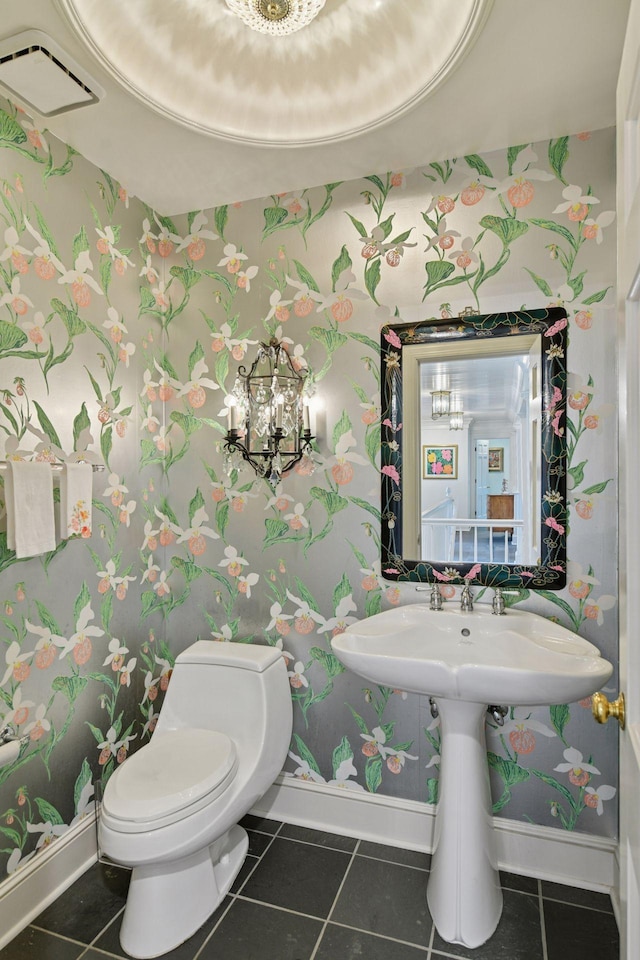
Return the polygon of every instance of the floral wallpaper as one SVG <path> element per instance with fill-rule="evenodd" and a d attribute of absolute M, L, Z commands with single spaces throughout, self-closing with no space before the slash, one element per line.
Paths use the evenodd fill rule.
<path fill-rule="evenodd" d="M 418 600 L 412 585 L 385 582 L 380 570 L 380 328 L 386 323 L 455 315 L 469 305 L 483 312 L 562 305 L 569 315 L 569 411 L 564 425 L 568 447 L 568 587 L 559 593 L 521 591 L 511 599 L 577 630 L 616 661 L 616 463 L 613 289 L 615 270 L 613 130 L 607 130 L 424 165 L 172 217 L 151 209 L 5 101 L 0 116 L 0 423 L 5 458 L 58 460 L 85 454 L 106 467 L 93 475 L 92 536 L 65 539 L 50 553 L 19 561 L 0 532 L 0 718 L 27 738 L 16 761 L 0 769 L 0 855 L 2 871 L 11 875 L 91 809 L 95 790 L 153 731 L 176 654 L 196 639 L 249 640 L 280 646 L 288 663 L 295 724 L 285 775 L 430 803 L 438 798 L 439 730 L 425 699 L 383 687 L 368 688 L 333 657 L 329 639 L 346 625 L 395 604 Z M 488 720 L 489 760 L 497 815 L 610 837 L 616 833 L 616 732 L 593 724 L 586 702 L 545 708 L 509 710 L 503 728 Z M 303 461 L 274 488 L 223 453 L 228 395 L 239 364 L 272 335 L 284 341 L 297 368 L 313 377 L 317 402 L 313 462 Z M 445 582 L 440 589 L 449 603 L 457 589 Z"/>

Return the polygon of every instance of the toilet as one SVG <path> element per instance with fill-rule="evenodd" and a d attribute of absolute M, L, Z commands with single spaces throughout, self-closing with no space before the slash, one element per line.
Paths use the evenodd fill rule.
<path fill-rule="evenodd" d="M 292 705 L 285 661 L 277 648 L 247 643 L 206 641 L 196 642 L 178 656 L 152 740 L 119 766 L 106 785 L 99 819 L 99 842 L 102 852 L 116 863 L 133 868 L 120 937 L 122 948 L 134 958 L 151 958 L 163 955 L 190 937 L 207 919 L 226 895 L 246 856 L 249 837 L 237 823 L 270 786 L 284 765 L 292 730 Z"/>

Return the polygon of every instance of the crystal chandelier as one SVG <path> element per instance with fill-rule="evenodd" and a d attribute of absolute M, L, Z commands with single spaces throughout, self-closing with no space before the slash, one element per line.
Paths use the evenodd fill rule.
<path fill-rule="evenodd" d="M 225 0 L 228 8 L 253 30 L 272 35 L 288 35 L 308 25 L 318 14 L 324 6 L 326 0 Z"/>
<path fill-rule="evenodd" d="M 312 440 L 309 405 L 310 393 L 310 377 L 297 373 L 285 348 L 279 341 L 273 339 L 268 343 L 260 343 L 257 355 L 248 373 L 243 365 L 239 367 L 232 393 L 227 397 L 228 417 L 228 429 L 225 441 L 226 471 L 229 475 L 240 463 L 240 458 L 251 464 L 257 475 L 266 479 L 274 486 L 279 482 L 283 474 L 301 459 L 305 461 L 304 474 L 313 473 Z"/>

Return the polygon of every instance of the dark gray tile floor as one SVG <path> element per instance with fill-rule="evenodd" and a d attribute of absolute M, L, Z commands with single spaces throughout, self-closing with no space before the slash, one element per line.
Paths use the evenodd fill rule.
<path fill-rule="evenodd" d="M 597 955 L 599 960 L 619 960 L 618 932 L 608 896 L 515 875 L 500 874 L 505 897 L 503 914 L 495 935 L 483 946 L 473 950 L 443 942 L 434 927 L 424 898 L 431 858 L 427 855 L 249 816 L 243 822 L 250 836 L 249 854 L 226 900 L 191 939 L 166 955 L 167 960 L 446 960 L 583 960 L 586 955 Z M 0 952 L 0 960 L 102 960 L 127 958 L 119 943 L 119 932 L 129 879 L 128 870 L 100 862 L 90 869 Z"/>

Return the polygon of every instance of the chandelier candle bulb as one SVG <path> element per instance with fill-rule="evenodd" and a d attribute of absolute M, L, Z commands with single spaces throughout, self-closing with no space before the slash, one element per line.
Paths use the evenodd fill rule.
<path fill-rule="evenodd" d="M 278 400 L 276 406 L 276 412 L 275 425 L 276 429 L 282 429 L 283 423 L 284 404 L 282 400 Z"/>
<path fill-rule="evenodd" d="M 305 402 L 303 405 L 303 428 L 305 433 L 310 432 L 311 429 L 310 424 L 310 413 L 309 404 Z"/>
<path fill-rule="evenodd" d="M 237 405 L 234 403 L 229 406 L 228 411 L 228 428 L 229 432 L 233 431 L 237 431 L 239 427 L 239 411 Z"/>

